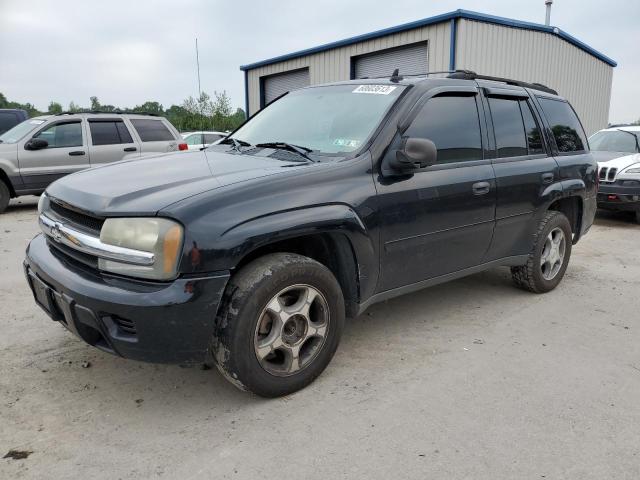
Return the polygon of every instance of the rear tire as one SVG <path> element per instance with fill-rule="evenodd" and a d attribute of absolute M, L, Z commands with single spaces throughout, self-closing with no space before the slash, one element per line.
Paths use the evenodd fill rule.
<path fill-rule="evenodd" d="M 532 250 L 529 254 L 527 262 L 524 266 L 511 267 L 513 282 L 520 288 L 536 293 L 545 293 L 554 289 L 561 281 L 566 271 L 570 259 L 572 243 L 572 233 L 569 221 L 565 215 L 556 211 L 548 211 L 539 225 Z"/>
<path fill-rule="evenodd" d="M 3 180 L 0 180 L 0 213 L 3 213 L 6 209 L 9 203 L 11 197 L 11 193 L 9 188 Z"/>
<path fill-rule="evenodd" d="M 344 323 L 345 309 L 342 291 L 334 275 L 325 266 L 310 258 L 290 253 L 267 254 L 244 266 L 229 282 L 218 314 L 211 352 L 219 371 L 236 387 L 266 397 L 276 397 L 292 393 L 310 384 L 327 366 L 338 347 Z"/>

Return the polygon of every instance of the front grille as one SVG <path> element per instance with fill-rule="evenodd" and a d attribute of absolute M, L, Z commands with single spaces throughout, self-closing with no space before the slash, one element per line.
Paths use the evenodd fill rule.
<path fill-rule="evenodd" d="M 55 249 L 59 253 L 63 255 L 67 259 L 71 259 L 82 264 L 90 267 L 94 269 L 98 269 L 98 258 L 94 256 L 78 251 L 58 242 L 48 239 L 47 240 L 49 246 Z"/>
<path fill-rule="evenodd" d="M 105 219 L 89 215 L 62 205 L 51 199 L 50 208 L 61 220 L 66 221 L 84 230 L 88 230 L 94 233 L 99 233 L 104 223 Z"/>
<path fill-rule="evenodd" d="M 608 173 L 608 177 L 607 177 L 610 182 L 614 181 L 616 175 L 618 170 L 617 168 L 611 168 Z"/>
<path fill-rule="evenodd" d="M 607 167 L 603 167 L 600 169 L 599 176 L 600 180 L 606 180 L 607 176 L 608 169 Z"/>

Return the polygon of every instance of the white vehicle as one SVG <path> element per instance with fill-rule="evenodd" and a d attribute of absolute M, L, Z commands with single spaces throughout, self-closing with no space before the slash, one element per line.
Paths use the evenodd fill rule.
<path fill-rule="evenodd" d="M 609 210 L 620 211 L 629 211 L 635 214 L 637 222 L 640 223 L 640 154 L 633 154 L 598 163 L 600 187 L 598 193 L 598 207 Z"/>
<path fill-rule="evenodd" d="M 601 130 L 589 138 L 590 148 L 598 162 L 598 173 L 600 185 L 598 193 L 598 207 L 606 210 L 627 211 L 634 213 L 638 223 L 640 223 L 640 126 L 620 126 Z"/>
<path fill-rule="evenodd" d="M 640 153 L 640 126 L 616 126 L 598 131 L 589 138 L 590 149 L 594 154 L 595 158 L 600 162 L 636 153 Z"/>
<path fill-rule="evenodd" d="M 199 150 L 208 146 L 216 143 L 226 137 L 229 133 L 214 131 L 199 131 L 195 132 L 191 132 L 183 133 L 182 136 L 188 146 L 188 150 Z"/>

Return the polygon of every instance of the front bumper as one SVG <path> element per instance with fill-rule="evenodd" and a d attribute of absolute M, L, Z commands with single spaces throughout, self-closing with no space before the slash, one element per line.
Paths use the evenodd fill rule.
<path fill-rule="evenodd" d="M 613 183 L 601 183 L 599 188 L 597 200 L 599 208 L 614 210 L 636 210 L 640 209 L 640 182 L 634 181 L 621 181 L 619 180 Z"/>
<path fill-rule="evenodd" d="M 49 246 L 43 234 L 35 237 L 28 246 L 24 263 L 26 277 L 36 301 L 52 319 L 59 322 L 87 343 L 104 351 L 127 358 L 158 363 L 195 363 L 204 361 L 214 328 L 216 313 L 229 277 L 228 272 L 193 278 L 180 278 L 170 283 L 151 283 L 104 275 L 78 264 Z"/>

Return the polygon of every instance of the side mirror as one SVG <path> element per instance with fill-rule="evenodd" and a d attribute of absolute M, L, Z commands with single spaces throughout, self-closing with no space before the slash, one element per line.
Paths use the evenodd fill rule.
<path fill-rule="evenodd" d="M 391 167 L 398 171 L 407 172 L 415 171 L 433 165 L 437 162 L 437 149 L 435 144 L 430 140 L 422 138 L 412 137 L 408 137 L 402 142 L 402 147 L 395 152 L 395 157 L 391 161 Z"/>
<path fill-rule="evenodd" d="M 29 140 L 29 141 L 25 143 L 25 147 L 23 147 L 27 150 L 38 150 L 43 149 L 48 147 L 48 143 L 46 140 L 38 138 L 33 138 Z"/>

